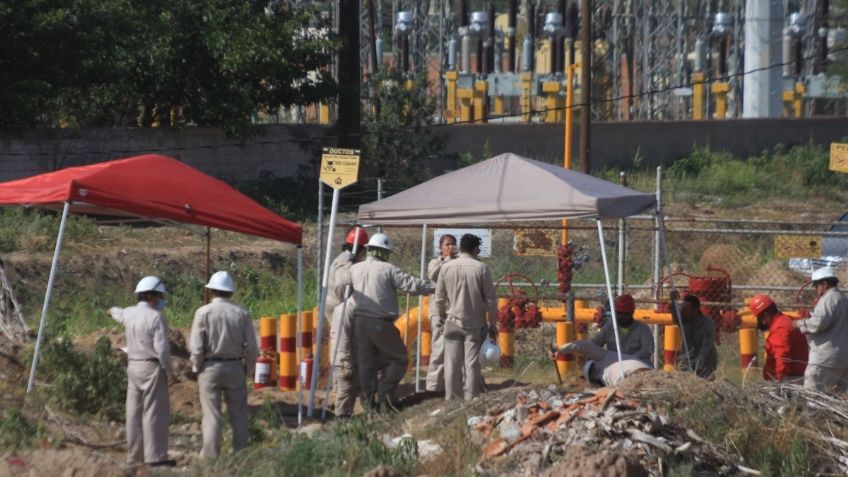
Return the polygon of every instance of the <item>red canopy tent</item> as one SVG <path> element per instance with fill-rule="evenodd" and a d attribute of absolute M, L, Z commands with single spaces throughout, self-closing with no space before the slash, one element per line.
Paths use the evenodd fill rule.
<path fill-rule="evenodd" d="M 156 155 L 144 155 L 84 166 L 74 167 L 0 184 L 0 205 L 23 205 L 61 209 L 66 202 L 70 202 L 70 212 L 80 213 L 170 220 L 212 227 L 297 244 L 301 243 L 302 231 L 300 226 L 281 217 L 266 209 L 228 185 L 172 158 Z"/>
<path fill-rule="evenodd" d="M 85 166 L 75 167 L 0 184 L 0 205 L 21 205 L 63 210 L 62 219 L 55 249 L 39 326 L 39 331 L 27 391 L 33 387 L 46 318 L 67 218 L 69 212 L 173 221 L 217 228 L 299 245 L 302 240 L 302 228 L 268 210 L 222 181 L 204 174 L 172 158 L 156 155 L 143 155 Z M 302 248 L 298 247 L 298 314 L 301 307 Z"/>

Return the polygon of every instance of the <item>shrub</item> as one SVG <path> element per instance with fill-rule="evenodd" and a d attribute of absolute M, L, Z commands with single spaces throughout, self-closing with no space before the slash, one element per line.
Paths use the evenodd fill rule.
<path fill-rule="evenodd" d="M 12 408 L 0 421 L 0 450 L 15 450 L 30 447 L 42 431 L 40 426 L 31 424 L 20 411 L 20 409 Z"/>

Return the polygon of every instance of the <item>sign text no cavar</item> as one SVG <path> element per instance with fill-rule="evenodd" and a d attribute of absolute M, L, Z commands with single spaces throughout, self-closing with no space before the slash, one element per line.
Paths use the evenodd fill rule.
<path fill-rule="evenodd" d="M 340 189 L 357 182 L 360 162 L 360 150 L 356 149 L 351 149 L 333 148 L 325 147 L 323 150 L 319 177 L 321 181 L 334 189 Z"/>

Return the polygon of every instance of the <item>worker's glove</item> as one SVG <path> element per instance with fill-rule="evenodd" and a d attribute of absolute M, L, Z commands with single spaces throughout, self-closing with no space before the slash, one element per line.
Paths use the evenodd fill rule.
<path fill-rule="evenodd" d="M 437 316 L 436 319 L 436 326 L 439 328 L 443 328 L 445 324 L 446 320 L 446 317 L 442 316 Z"/>

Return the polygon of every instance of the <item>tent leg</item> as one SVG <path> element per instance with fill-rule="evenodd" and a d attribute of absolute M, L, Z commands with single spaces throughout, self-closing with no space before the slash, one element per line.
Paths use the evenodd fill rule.
<path fill-rule="evenodd" d="M 621 378 L 624 379 L 623 363 L 617 319 L 614 304 L 614 298 L 612 292 L 612 288 L 603 235 L 603 228 L 601 220 L 598 218 L 596 222 L 599 238 L 599 242 L 602 258 L 605 276 L 605 281 L 611 313 L 613 330 L 617 349 L 617 353 L 621 375 Z"/>
<path fill-rule="evenodd" d="M 303 248 L 300 244 L 297 248 L 297 321 L 296 325 L 297 347 L 298 350 L 302 349 L 302 335 L 303 331 L 301 328 L 303 308 Z M 298 428 L 302 424 L 303 414 L 302 404 L 303 402 L 303 385 L 298 386 L 297 400 L 298 418 Z M 278 354 L 280 341 L 278 338 L 276 341 Z"/>
<path fill-rule="evenodd" d="M 672 279 L 672 272 L 671 265 L 668 259 L 668 252 L 664 232 L 664 219 L 662 214 L 658 212 L 656 216 L 657 224 L 659 235 L 660 250 L 663 256 L 663 261 L 666 263 L 668 276 L 670 281 L 671 290 L 674 290 L 674 285 Z M 682 339 L 682 342 L 688 365 L 690 371 L 694 372 L 691 361 L 691 357 L 689 353 L 689 349 L 684 330 L 682 319 L 678 305 L 676 300 L 671 300 L 673 316 L 676 316 Z"/>
<path fill-rule="evenodd" d="M 56 273 L 69 211 L 71 202 L 67 201 L 64 205 L 61 221 L 54 252 L 40 320 L 39 327 L 29 379 L 27 387 L 27 394 L 29 394 L 33 389 L 36 376 L 36 372 L 39 359 L 41 346 L 43 341 L 48 309 Z"/>
<path fill-rule="evenodd" d="M 328 233 L 321 288 L 318 310 L 318 316 L 315 322 L 317 323 L 316 352 L 314 358 L 314 364 L 311 379 L 307 416 L 313 418 L 315 395 L 319 380 L 321 347 L 323 336 L 323 322 L 326 303 L 328 282 L 334 232 L 339 199 L 339 189 L 334 189 L 332 198 L 330 222 L 328 228 Z"/>
<path fill-rule="evenodd" d="M 416 393 L 420 392 L 420 376 L 421 358 L 422 344 L 421 340 L 422 334 L 422 322 L 423 314 L 422 310 L 423 302 L 423 297 L 419 294 L 418 301 L 418 311 L 417 334 L 415 382 L 415 391 Z M 427 231 L 427 226 L 425 223 L 422 227 L 422 242 L 420 261 L 420 276 L 422 280 L 425 280 L 426 243 Z"/>
<path fill-rule="evenodd" d="M 335 370 L 342 329 L 347 308 L 348 299 L 352 292 L 351 285 L 346 285 L 342 303 L 342 318 L 337 325 L 335 334 L 336 338 L 329 370 L 325 394 L 325 398 L 322 411 L 322 419 L 323 421 L 326 417 L 333 374 Z M 354 261 L 359 248 L 359 231 L 361 227 L 358 224 L 355 228 L 354 242 L 352 252 Z"/>

